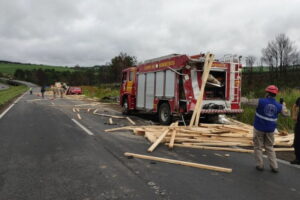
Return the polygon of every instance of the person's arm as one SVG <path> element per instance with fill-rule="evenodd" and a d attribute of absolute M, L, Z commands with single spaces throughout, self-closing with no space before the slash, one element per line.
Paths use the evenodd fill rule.
<path fill-rule="evenodd" d="M 290 110 L 287 109 L 285 102 L 283 102 L 282 105 L 282 109 L 281 114 L 286 117 L 290 116 Z"/>

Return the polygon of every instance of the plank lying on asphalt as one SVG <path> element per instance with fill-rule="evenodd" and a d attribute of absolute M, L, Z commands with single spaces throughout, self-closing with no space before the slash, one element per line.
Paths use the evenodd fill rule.
<path fill-rule="evenodd" d="M 106 132 L 112 132 L 122 130 L 132 130 L 136 127 L 128 126 L 124 126 L 126 127 L 121 127 L 109 129 L 103 130 Z"/>
<path fill-rule="evenodd" d="M 106 117 L 110 117 L 118 119 L 125 119 L 125 117 L 112 115 L 104 114 L 102 114 L 95 112 L 93 114 Z"/>
<path fill-rule="evenodd" d="M 132 125 L 136 125 L 136 124 L 130 117 L 126 117 L 126 118 Z"/>
<path fill-rule="evenodd" d="M 234 148 L 222 147 L 218 147 L 202 146 L 190 145 L 174 144 L 175 148 L 176 146 L 179 147 L 191 148 L 198 149 L 211 150 L 224 151 L 237 152 L 248 153 L 252 153 L 255 151 L 248 149 L 244 149 Z M 168 145 L 168 144 L 169 143 L 165 144 Z"/>
<path fill-rule="evenodd" d="M 182 165 L 192 167 L 203 169 L 211 170 L 220 172 L 231 173 L 232 171 L 232 169 L 230 168 L 226 168 L 215 166 L 203 164 L 190 162 L 177 160 L 164 158 L 151 156 L 126 152 L 126 153 L 123 154 L 128 157 L 133 157 L 142 159 L 158 161 L 163 162 L 174 164 Z"/>

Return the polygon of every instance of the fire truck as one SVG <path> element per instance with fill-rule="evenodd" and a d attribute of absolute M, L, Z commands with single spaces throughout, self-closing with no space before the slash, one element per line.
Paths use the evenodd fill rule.
<path fill-rule="evenodd" d="M 140 111 L 158 114 L 158 118 L 161 124 L 170 124 L 173 116 L 186 116 L 192 114 L 196 104 L 197 98 L 200 93 L 202 73 L 205 59 L 205 54 L 200 54 L 191 56 L 179 54 L 172 54 L 165 56 L 148 60 L 136 66 L 127 68 L 122 71 L 122 83 L 120 89 L 120 104 L 123 109 L 123 114 L 128 114 L 136 111 Z M 242 66 L 238 57 L 234 56 L 227 56 L 220 60 L 214 60 L 210 72 L 205 88 L 202 107 L 201 116 L 216 116 L 220 114 L 234 114 L 243 112 L 240 106 L 241 92 L 241 72 Z"/>

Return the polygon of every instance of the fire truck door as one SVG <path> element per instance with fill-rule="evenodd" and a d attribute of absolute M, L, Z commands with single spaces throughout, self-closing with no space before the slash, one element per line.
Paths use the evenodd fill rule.
<path fill-rule="evenodd" d="M 126 90 L 125 90 L 126 92 L 131 94 L 132 92 L 134 80 L 134 71 L 130 71 L 127 73 L 129 73 L 127 77 L 127 79 Z"/>

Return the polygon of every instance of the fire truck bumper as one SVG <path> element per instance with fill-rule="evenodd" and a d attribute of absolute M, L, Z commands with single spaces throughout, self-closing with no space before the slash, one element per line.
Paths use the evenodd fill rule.
<path fill-rule="evenodd" d="M 201 112 L 201 114 L 238 114 L 243 112 L 243 109 L 238 109 L 228 110 L 224 110 L 208 109 L 203 109 Z"/>

